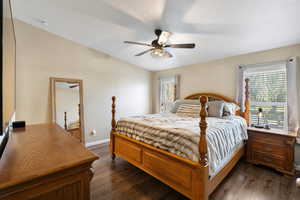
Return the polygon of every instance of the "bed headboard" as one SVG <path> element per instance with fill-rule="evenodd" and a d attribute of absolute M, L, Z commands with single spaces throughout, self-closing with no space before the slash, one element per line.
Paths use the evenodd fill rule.
<path fill-rule="evenodd" d="M 208 101 L 215 101 L 222 100 L 226 102 L 233 103 L 234 103 L 238 105 L 234 100 L 228 97 L 223 96 L 218 94 L 212 93 L 197 93 L 190 95 L 184 98 L 187 99 L 194 99 L 192 100 L 198 99 L 202 96 L 204 96 L 208 97 Z"/>
<path fill-rule="evenodd" d="M 191 99 L 193 100 L 200 99 L 201 96 L 206 96 L 208 99 L 208 101 L 223 101 L 231 103 L 234 103 L 240 107 L 240 104 L 239 104 L 232 99 L 228 97 L 221 95 L 213 93 L 194 93 L 196 94 L 192 94 L 184 98 L 187 99 Z M 243 112 L 240 110 L 237 111 L 236 114 L 237 115 L 242 117 L 246 119 L 246 120 L 249 125 L 249 114 L 250 110 L 249 107 L 249 103 L 248 96 L 245 101 L 245 112 Z M 246 92 L 248 92 L 247 90 Z"/>
<path fill-rule="evenodd" d="M 233 103 L 237 104 L 240 108 L 240 104 L 239 104 L 232 99 L 228 97 L 225 97 L 225 96 L 213 93 L 194 93 L 196 94 L 192 94 L 184 98 L 187 99 L 200 99 L 201 96 L 205 96 L 209 99 L 207 100 L 210 101 L 222 100 L 226 102 Z M 241 110 L 238 110 L 235 114 L 241 116 L 246 119 L 248 126 L 249 124 L 250 110 L 249 91 L 249 78 L 245 79 L 245 98 L 244 107 L 245 109 L 243 113 Z"/>
<path fill-rule="evenodd" d="M 190 95 L 184 98 L 186 99 L 190 99 L 195 100 L 200 99 L 201 96 L 206 96 L 208 99 L 208 101 L 223 101 L 231 103 L 234 103 L 240 107 L 240 104 L 237 103 L 232 99 L 228 97 L 223 96 L 218 94 L 212 93 L 197 93 Z M 239 109 L 236 113 L 236 115 L 242 116 L 243 118 L 243 115 L 241 111 Z"/>

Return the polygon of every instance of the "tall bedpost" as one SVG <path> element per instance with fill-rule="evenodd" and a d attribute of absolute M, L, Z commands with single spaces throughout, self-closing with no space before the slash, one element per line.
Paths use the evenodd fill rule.
<path fill-rule="evenodd" d="M 115 104 L 116 98 L 114 95 L 112 98 L 112 115 L 111 126 L 112 126 L 110 134 L 110 145 L 111 157 L 113 161 L 115 159 L 114 148 L 114 133 L 116 130 L 116 126 L 115 113 L 116 111 L 115 106 L 116 108 Z"/>
<path fill-rule="evenodd" d="M 208 200 L 208 195 L 209 173 L 209 168 L 207 156 L 208 149 L 207 151 L 206 131 L 207 127 L 206 116 L 207 116 L 206 105 L 208 98 L 205 96 L 201 96 L 200 99 L 201 107 L 200 116 L 200 120 L 199 124 L 200 130 L 199 151 L 199 168 L 198 168 L 194 171 L 192 176 L 193 181 L 192 192 L 192 200 Z"/>
<path fill-rule="evenodd" d="M 245 81 L 245 103 L 244 101 L 245 106 L 244 115 L 243 115 L 246 121 L 247 121 L 247 125 L 249 126 L 250 120 L 250 107 L 249 92 L 249 78 L 246 78 Z"/>
<path fill-rule="evenodd" d="M 81 127 L 81 117 L 80 104 L 78 104 L 78 109 L 79 123 L 79 127 Z"/>
<path fill-rule="evenodd" d="M 199 157 L 199 162 L 202 166 L 206 166 L 208 164 L 207 155 L 207 147 L 206 134 L 207 124 L 206 119 L 207 113 L 206 108 L 206 104 L 208 100 L 206 96 L 201 96 L 200 99 L 201 107 L 200 116 L 200 120 L 199 124 L 200 128 L 200 134 L 199 149 L 200 159 Z"/>
<path fill-rule="evenodd" d="M 67 112 L 64 112 L 64 129 L 67 130 L 68 129 L 67 122 Z"/>

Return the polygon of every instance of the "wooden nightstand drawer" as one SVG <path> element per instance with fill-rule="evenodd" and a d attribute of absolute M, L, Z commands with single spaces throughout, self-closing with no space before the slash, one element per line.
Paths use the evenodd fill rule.
<path fill-rule="evenodd" d="M 258 142 L 252 142 L 251 147 L 253 152 L 254 151 L 264 153 L 266 153 L 270 155 L 283 158 L 283 159 L 288 156 L 288 153 L 287 148 L 279 145 L 271 144 L 267 144 L 262 142 Z"/>
<path fill-rule="evenodd" d="M 253 152 L 253 161 L 258 163 L 263 164 L 267 166 L 283 169 L 285 169 L 285 160 L 281 159 L 277 157 L 275 157 L 271 155 L 258 152 Z"/>
<path fill-rule="evenodd" d="M 293 140 L 293 138 L 289 138 L 278 135 L 267 134 L 265 133 L 255 132 L 249 131 L 248 134 L 251 135 L 250 140 L 254 140 L 261 143 L 268 144 L 272 144 L 280 146 L 285 146 L 292 142 Z"/>

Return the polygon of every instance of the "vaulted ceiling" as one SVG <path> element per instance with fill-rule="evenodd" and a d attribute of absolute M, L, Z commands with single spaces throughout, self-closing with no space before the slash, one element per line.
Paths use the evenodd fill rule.
<path fill-rule="evenodd" d="M 299 24 L 300 14 L 300 0 L 294 0 L 25 0 L 13 0 L 13 11 L 16 18 L 40 28 L 68 39 L 74 41 L 130 63 L 153 71 L 160 70 L 237 55 L 252 52 L 274 48 L 292 44 L 300 43 L 300 28 Z M 138 57 L 133 56 L 149 47 L 124 44 L 124 40 L 136 41 L 149 43 L 155 38 L 154 31 L 157 27 L 172 32 L 170 43 L 196 43 L 196 49 L 172 49 L 168 50 L 175 56 L 171 58 L 154 58 L 149 54 Z"/>

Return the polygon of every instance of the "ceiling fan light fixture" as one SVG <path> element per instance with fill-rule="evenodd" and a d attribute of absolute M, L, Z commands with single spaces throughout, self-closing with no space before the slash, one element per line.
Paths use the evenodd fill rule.
<path fill-rule="evenodd" d="M 166 54 L 165 53 L 163 49 L 157 49 L 159 48 L 155 49 L 151 52 L 151 54 L 152 56 L 157 57 L 162 57 Z"/>
<path fill-rule="evenodd" d="M 161 35 L 159 36 L 158 43 L 160 45 L 162 45 L 166 44 L 166 43 L 169 39 L 171 35 L 171 33 L 170 32 L 162 31 Z"/>

